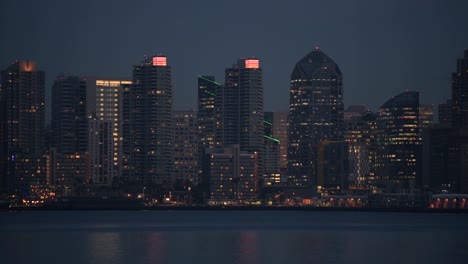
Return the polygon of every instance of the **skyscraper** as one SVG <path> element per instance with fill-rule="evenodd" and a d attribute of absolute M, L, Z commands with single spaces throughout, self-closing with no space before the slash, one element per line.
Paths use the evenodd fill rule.
<path fill-rule="evenodd" d="M 355 185 L 360 188 L 372 183 L 375 173 L 376 143 L 377 132 L 376 115 L 368 110 L 362 113 L 354 115 L 345 121 L 346 130 L 345 131 L 345 139 L 349 146 L 348 153 L 349 153 L 348 157 L 350 162 L 350 178 L 349 176 L 350 183 Z"/>
<path fill-rule="evenodd" d="M 315 49 L 297 62 L 291 75 L 290 94 L 289 126 L 288 151 L 288 174 L 289 180 L 293 185 L 300 186 L 309 186 L 317 184 L 317 160 L 318 148 L 321 141 L 343 141 L 343 115 L 344 115 L 342 74 L 337 64 L 318 48 L 313 48 Z"/>
<path fill-rule="evenodd" d="M 419 92 L 408 91 L 400 94 L 394 97 L 381 106 L 378 115 L 378 153 L 376 161 L 378 182 L 382 185 L 391 187 L 408 188 L 420 184 L 421 176 L 421 143 L 419 123 Z"/>
<path fill-rule="evenodd" d="M 221 87 L 216 95 L 215 102 L 217 118 L 217 140 L 224 146 L 239 144 L 242 151 L 246 151 L 250 153 L 262 151 L 263 143 L 263 85 L 262 70 L 260 67 L 259 60 L 255 58 L 249 58 L 247 59 L 241 59 L 230 68 L 226 69 L 225 74 L 225 86 Z"/>
<path fill-rule="evenodd" d="M 17 61 L 1 72 L 0 101 L 2 115 L 0 129 L 2 153 L 0 156 L 2 158 L 0 172 L 2 172 L 0 183 L 3 192 L 16 192 L 21 187 L 26 187 L 32 184 L 46 184 L 46 165 L 43 157 L 44 151 L 45 106 L 45 75 L 43 71 L 38 70 L 35 62 L 29 61 Z"/>
<path fill-rule="evenodd" d="M 89 136 L 89 159 L 90 157 L 89 167 L 90 179 L 93 179 L 93 184 L 104 184 L 109 185 L 120 177 L 122 173 L 123 145 L 122 147 L 123 135 L 123 94 L 125 87 L 131 87 L 131 81 L 127 80 L 86 78 L 87 84 L 87 112 L 89 117 L 90 127 L 93 131 Z"/>
<path fill-rule="evenodd" d="M 198 137 L 197 114 L 195 111 L 175 111 L 174 114 L 174 179 L 180 183 L 189 183 L 192 185 L 198 185 L 199 161 L 199 144 Z"/>
<path fill-rule="evenodd" d="M 280 154 L 279 166 L 280 170 L 286 172 L 287 166 L 287 153 L 288 131 L 288 112 L 273 112 L 273 123 L 272 132 L 273 137 L 279 140 Z"/>
<path fill-rule="evenodd" d="M 85 79 L 77 76 L 66 76 L 61 73 L 54 82 L 52 89 L 52 124 L 53 138 L 52 143 L 58 154 L 68 154 L 85 153 L 87 150 L 88 126 L 88 121 L 86 109 L 87 105 L 87 91 Z"/>
<path fill-rule="evenodd" d="M 274 112 L 264 112 L 264 144 L 262 152 L 263 162 L 263 179 L 264 185 L 271 185 L 274 183 L 280 183 L 281 179 L 281 176 L 279 168 L 280 156 L 280 140 L 273 137 L 274 125 Z"/>
<path fill-rule="evenodd" d="M 69 190 L 75 192 L 83 182 L 87 181 L 86 167 L 88 143 L 88 119 L 86 110 L 87 104 L 87 89 L 85 79 L 77 76 L 67 76 L 60 74 L 54 82 L 52 89 L 52 141 L 51 158 L 55 163 L 50 165 L 52 181 L 67 195 Z"/>
<path fill-rule="evenodd" d="M 133 78 L 132 85 L 129 91 L 125 91 L 124 100 L 124 105 L 129 105 L 124 114 L 124 120 L 128 122 L 127 128 L 124 130 L 129 134 L 123 135 L 129 139 L 125 140 L 126 160 L 124 175 L 124 180 L 141 184 L 169 184 L 173 183 L 172 173 L 173 167 L 173 122 L 172 118 L 173 98 L 173 91 L 171 73 L 171 68 L 167 63 L 167 56 L 158 55 L 148 58 L 146 58 L 141 65 L 134 66 L 133 71 Z"/>
<path fill-rule="evenodd" d="M 456 72 L 452 73 L 452 127 L 455 129 L 468 129 L 468 49 L 465 49 L 464 53 L 464 57 L 457 60 L 457 68 Z"/>
<path fill-rule="evenodd" d="M 221 85 L 215 81 L 215 76 L 198 76 L 198 111 L 197 115 L 199 131 L 200 139 L 199 138 L 201 150 L 205 148 L 214 148 L 216 145 L 215 137 L 216 129 L 216 123 L 215 102 L 216 94 L 219 89 Z"/>

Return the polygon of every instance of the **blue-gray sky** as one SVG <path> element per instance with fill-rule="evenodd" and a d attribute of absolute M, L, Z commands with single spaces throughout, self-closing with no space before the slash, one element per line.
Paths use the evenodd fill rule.
<path fill-rule="evenodd" d="M 244 0 L 229 1 L 213 0 L 184 1 L 178 0 L 165 1 L 147 0 L 124 1 L 70 0 L 19 0 L 0 2 L 0 67 L 4 68 L 15 59 L 34 59 L 46 73 L 48 92 L 58 72 L 83 75 L 131 77 L 132 65 L 139 64 L 144 55 L 164 53 L 173 69 L 176 109 L 196 108 L 197 75 L 215 75 L 219 82 L 224 82 L 224 69 L 241 57 L 257 56 L 264 71 L 265 110 L 287 111 L 289 99 L 289 78 L 295 63 L 317 45 L 338 64 L 344 75 L 345 106 L 353 104 L 365 104 L 375 110 L 389 98 L 405 90 L 420 90 L 422 103 L 439 103 L 450 97 L 451 73 L 455 70 L 456 60 L 468 46 L 468 0 L 396 0 L 388 1 L 362 0 L 320 1 L 312 0 L 266 1 Z"/>

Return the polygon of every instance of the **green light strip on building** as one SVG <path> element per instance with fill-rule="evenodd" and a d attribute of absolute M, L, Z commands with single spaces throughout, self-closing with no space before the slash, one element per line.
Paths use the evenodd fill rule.
<path fill-rule="evenodd" d="M 270 140 L 275 141 L 275 142 L 280 143 L 280 140 L 279 140 L 275 138 L 264 135 L 263 137 Z"/>
<path fill-rule="evenodd" d="M 215 96 L 217 95 L 208 91 L 204 91 L 207 93 L 213 96 Z"/>
<path fill-rule="evenodd" d="M 272 126 L 272 123 L 269 122 L 265 120 L 263 120 L 263 122 L 271 126 Z"/>
<path fill-rule="evenodd" d="M 200 78 L 211 83 L 218 85 L 220 85 L 220 84 L 214 81 L 208 79 L 201 76 L 197 76 Z"/>

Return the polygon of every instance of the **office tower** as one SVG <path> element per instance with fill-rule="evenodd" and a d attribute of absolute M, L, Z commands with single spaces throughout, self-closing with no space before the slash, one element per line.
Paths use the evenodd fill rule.
<path fill-rule="evenodd" d="M 109 185 L 117 182 L 122 174 L 122 170 L 123 148 L 122 144 L 123 138 L 123 93 L 125 88 L 131 86 L 131 81 L 119 79 L 105 79 L 86 77 L 87 87 L 87 112 L 90 124 L 90 129 L 94 132 L 89 134 L 89 143 L 88 147 L 89 151 L 89 175 L 92 184 Z"/>
<path fill-rule="evenodd" d="M 263 143 L 263 89 L 262 70 L 259 64 L 259 60 L 254 58 L 241 59 L 230 68 L 226 69 L 225 74 L 225 86 L 221 87 L 216 95 L 215 101 L 217 120 L 217 128 L 216 137 L 222 146 L 227 146 L 239 144 L 242 151 L 246 151 L 250 153 L 262 151 Z"/>
<path fill-rule="evenodd" d="M 9 66 L 5 70 L 1 71 L 0 106 L 2 114 L 0 118 L 1 140 L 1 156 L 0 168 L 1 176 L 0 185 L 2 189 L 0 192 L 5 192 L 12 193 L 22 189 L 23 193 L 28 191 L 30 185 L 42 185 L 46 183 L 46 172 L 44 154 L 45 101 L 45 75 L 43 71 L 38 70 L 36 63 L 31 61 L 16 61 Z"/>
<path fill-rule="evenodd" d="M 216 94 L 219 89 L 221 85 L 215 81 L 215 76 L 198 76 L 198 111 L 197 115 L 199 130 L 200 140 L 200 146 L 201 150 L 208 148 L 214 148 L 216 145 L 215 137 L 216 129 L 216 123 L 215 102 Z"/>
<path fill-rule="evenodd" d="M 209 189 L 208 182 L 208 177 L 203 170 L 203 159 L 205 155 L 205 150 L 214 148 L 219 146 L 221 144 L 216 139 L 217 124 L 215 103 L 217 94 L 221 88 L 220 84 L 216 82 L 214 76 L 198 76 L 198 107 L 197 118 L 199 131 L 197 136 L 198 140 L 198 159 L 199 179 L 201 183 L 201 186 L 207 194 Z"/>
<path fill-rule="evenodd" d="M 199 147 L 198 134 L 197 113 L 194 111 L 175 111 L 174 114 L 174 177 L 176 184 L 192 185 L 193 186 L 198 184 L 199 162 Z"/>
<path fill-rule="evenodd" d="M 468 129 L 468 64 L 468 49 L 465 49 L 464 53 L 464 57 L 457 60 L 457 68 L 456 72 L 452 73 L 452 127 L 455 129 Z"/>
<path fill-rule="evenodd" d="M 447 103 L 442 103 L 438 105 L 438 114 L 439 126 L 447 127 L 451 127 L 452 121 L 451 123 L 452 117 L 452 103 L 450 99 L 445 102 Z"/>
<path fill-rule="evenodd" d="M 421 148 L 421 143 L 419 123 L 419 92 L 408 91 L 400 94 L 394 97 L 381 106 L 378 115 L 378 140 L 377 171 L 378 183 L 387 187 L 410 188 L 420 184 Z"/>
<path fill-rule="evenodd" d="M 286 174 L 287 164 L 287 153 L 288 131 L 288 112 L 273 112 L 273 137 L 279 140 L 279 149 L 280 147 L 279 153 L 280 157 L 279 164 L 279 169 Z"/>
<path fill-rule="evenodd" d="M 87 180 L 86 169 L 88 141 L 88 119 L 86 110 L 87 104 L 87 89 L 85 79 L 77 76 L 66 76 L 61 74 L 55 79 L 52 89 L 52 143 L 51 154 L 56 155 L 50 158 L 55 162 L 51 166 L 53 181 L 64 194 L 76 194 L 82 183 Z"/>
<path fill-rule="evenodd" d="M 348 153 L 349 153 L 348 157 L 350 164 L 350 168 L 349 183 L 354 185 L 357 188 L 362 188 L 372 183 L 375 173 L 376 143 L 377 132 L 376 115 L 368 110 L 358 115 L 354 115 L 345 121 L 345 140 L 349 145 Z"/>
<path fill-rule="evenodd" d="M 209 184 L 210 188 L 210 204 L 221 204 L 228 203 L 243 204 L 257 201 L 258 165 L 258 153 L 249 153 L 240 150 L 240 145 L 233 145 L 229 147 L 218 149 L 211 149 L 207 150 L 204 166 L 210 180 Z"/>
<path fill-rule="evenodd" d="M 133 71 L 133 79 L 131 89 L 124 91 L 124 120 L 129 124 L 123 124 L 127 127 L 123 130 L 128 134 L 124 134 L 124 149 L 129 152 L 124 153 L 126 162 L 124 170 L 123 180 L 137 184 L 173 184 L 172 174 L 173 166 L 173 122 L 172 118 L 173 96 L 173 91 L 171 73 L 171 68 L 167 63 L 167 56 L 158 55 L 149 58 L 145 58 L 141 65 L 134 66 Z"/>
<path fill-rule="evenodd" d="M 421 130 L 429 128 L 433 126 L 434 122 L 434 120 L 433 105 L 421 104 L 419 107 L 419 126 Z"/>
<path fill-rule="evenodd" d="M 274 125 L 274 112 L 264 112 L 264 144 L 262 152 L 263 160 L 263 181 L 264 185 L 268 186 L 277 183 L 281 183 L 281 176 L 279 168 L 280 154 L 280 140 L 273 137 Z"/>
<path fill-rule="evenodd" d="M 288 149 L 288 176 L 291 183 L 296 186 L 312 186 L 317 185 L 317 158 L 318 148 L 321 141 L 343 141 L 343 113 L 344 109 L 343 102 L 343 91 L 342 74 L 337 64 L 318 48 L 315 49 L 297 62 L 291 75 L 290 92 L 289 126 Z"/>

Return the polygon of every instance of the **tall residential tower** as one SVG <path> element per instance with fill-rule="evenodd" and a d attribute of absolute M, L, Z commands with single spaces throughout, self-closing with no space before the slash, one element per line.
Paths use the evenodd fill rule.
<path fill-rule="evenodd" d="M 124 110 L 124 120 L 129 124 L 124 124 L 126 135 L 123 136 L 127 138 L 124 142 L 125 160 L 123 175 L 125 181 L 132 182 L 139 184 L 169 184 L 173 183 L 172 171 L 173 167 L 173 121 L 172 117 L 173 99 L 173 91 L 171 73 L 171 68 L 167 63 L 167 56 L 158 55 L 148 58 L 146 58 L 141 65 L 134 66 L 133 71 L 133 79 L 131 88 L 125 91 L 124 98 Z"/>

